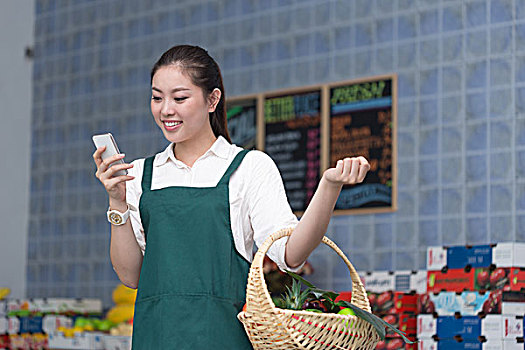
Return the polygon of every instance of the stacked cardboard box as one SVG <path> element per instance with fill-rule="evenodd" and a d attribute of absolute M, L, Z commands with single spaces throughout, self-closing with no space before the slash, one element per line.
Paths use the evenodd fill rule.
<path fill-rule="evenodd" d="M 417 332 L 417 317 L 419 293 L 424 293 L 426 290 L 426 271 L 381 271 L 361 273 L 359 274 L 367 292 L 371 307 L 373 313 L 400 330 L 404 332 L 409 339 L 416 340 Z M 393 332 L 387 332 L 386 339 L 378 344 L 376 349 L 417 349 L 417 344 L 406 344 L 399 335 Z"/>
<path fill-rule="evenodd" d="M 492 245 L 441 247 L 429 247 L 427 251 L 427 293 L 420 295 L 418 304 L 417 331 L 420 349 L 505 349 L 503 350 L 524 349 L 523 317 L 525 313 L 525 243 L 499 243 Z"/>
<path fill-rule="evenodd" d="M 427 251 L 427 268 L 428 272 L 427 287 L 427 292 L 454 291 L 461 292 L 465 290 L 474 290 L 485 291 L 489 290 L 520 291 L 525 288 L 525 243 L 500 243 L 494 245 L 439 247 L 429 247 Z"/>

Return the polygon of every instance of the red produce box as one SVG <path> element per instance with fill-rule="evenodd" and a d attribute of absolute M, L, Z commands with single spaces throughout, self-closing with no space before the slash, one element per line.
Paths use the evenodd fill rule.
<path fill-rule="evenodd" d="M 404 332 L 409 335 L 415 335 L 408 338 L 412 339 L 416 337 L 417 331 L 417 315 L 410 313 L 405 313 L 400 315 L 399 320 L 399 327 L 398 329 Z"/>
<path fill-rule="evenodd" d="M 9 335 L 0 335 L 0 349 L 9 349 L 10 347 L 10 340 Z"/>
<path fill-rule="evenodd" d="M 435 309 L 435 305 L 431 299 L 431 297 L 430 297 L 432 293 L 423 293 L 425 294 L 420 294 L 418 297 L 418 301 L 417 314 L 432 314 L 436 311 Z"/>
<path fill-rule="evenodd" d="M 417 315 L 410 313 L 402 313 L 400 314 L 389 314 L 382 317 L 383 320 L 406 334 L 406 336 L 410 339 L 416 338 L 417 332 Z M 389 338 L 398 338 L 402 336 L 392 331 L 388 331 L 386 336 Z"/>
<path fill-rule="evenodd" d="M 380 315 L 384 315 L 396 313 L 416 313 L 417 309 L 418 295 L 414 293 L 394 292 L 391 291 L 377 294 L 369 293 L 369 299 L 373 313 Z"/>
<path fill-rule="evenodd" d="M 525 268 L 511 268 L 509 277 L 510 281 L 510 290 L 513 291 L 525 291 Z"/>
<path fill-rule="evenodd" d="M 515 267 L 513 268 L 497 268 L 493 270 L 487 269 L 476 269 L 476 279 L 475 288 L 479 290 L 484 290 L 482 289 L 491 290 L 516 291 L 525 290 L 525 268 L 519 268 Z"/>
<path fill-rule="evenodd" d="M 390 311 L 397 313 L 416 313 L 417 309 L 418 295 L 414 293 L 410 293 L 394 292 L 394 308 Z"/>
<path fill-rule="evenodd" d="M 478 290 L 482 291 L 487 290 L 496 290 L 501 289 L 505 291 L 510 291 L 512 286 L 510 278 L 511 272 L 510 268 L 478 268 L 474 269 L 451 269 L 440 271 L 429 271 L 427 274 L 427 292 L 451 291 L 456 292 Z M 525 277 L 525 269 L 523 274 L 516 273 L 516 289 L 525 288 L 525 278 L 520 279 L 520 275 Z"/>
<path fill-rule="evenodd" d="M 384 341 L 380 341 L 377 345 L 375 349 L 378 350 L 395 350 L 399 349 L 412 350 L 417 350 L 417 343 L 411 344 L 407 344 L 400 338 L 391 338 L 389 339 L 385 339 Z M 415 337 L 409 337 L 410 340 L 415 340 Z"/>
<path fill-rule="evenodd" d="M 483 314 L 499 314 L 510 315 L 523 316 L 525 313 L 525 294 L 521 291 L 510 291 L 494 290 L 496 291 L 491 291 L 488 300 L 486 300 L 483 306 Z"/>
<path fill-rule="evenodd" d="M 427 293 L 437 293 L 441 291 L 448 291 L 461 292 L 465 290 L 473 290 L 475 285 L 475 271 L 471 269 L 471 270 L 467 272 L 463 269 L 450 269 L 443 271 L 427 271 Z"/>
<path fill-rule="evenodd" d="M 377 299 L 379 294 L 371 292 L 367 292 L 367 296 L 369 301 L 372 312 L 373 312 L 374 309 L 376 304 L 377 304 Z"/>
<path fill-rule="evenodd" d="M 493 269 L 482 268 L 478 269 L 475 269 L 475 290 L 502 290 L 507 291 L 511 290 L 511 285 L 509 277 L 511 269 L 509 268 L 499 268 Z"/>
<path fill-rule="evenodd" d="M 482 313 L 485 314 L 501 314 L 502 312 L 502 299 L 503 291 L 501 290 L 498 290 L 490 292 L 488 299 L 484 302 L 482 309 Z"/>

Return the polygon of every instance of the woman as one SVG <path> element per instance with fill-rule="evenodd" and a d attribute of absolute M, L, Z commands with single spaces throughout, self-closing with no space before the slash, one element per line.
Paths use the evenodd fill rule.
<path fill-rule="evenodd" d="M 112 221 L 110 251 L 112 264 L 121 281 L 131 288 L 138 288 L 134 320 L 133 347 L 137 349 L 250 349 L 251 345 L 236 315 L 244 305 L 246 284 L 254 241 L 260 245 L 271 233 L 286 227 L 296 227 L 292 235 L 275 243 L 267 254 L 283 269 L 298 269 L 321 240 L 327 227 L 342 185 L 362 182 L 370 166 L 363 157 L 340 159 L 335 167 L 325 171 L 310 204 L 299 223 L 288 205 L 281 177 L 273 161 L 264 152 L 243 150 L 232 144 L 227 131 L 224 90 L 219 67 L 203 48 L 181 44 L 166 51 L 154 65 L 151 74 L 152 97 L 151 110 L 155 121 L 170 144 L 164 151 L 148 158 L 109 167 L 113 162 L 125 158 L 123 154 L 101 161 L 102 147 L 93 154 L 97 169 L 96 175 L 108 192 L 110 212 L 122 220 Z M 124 176 L 113 176 L 123 168 L 130 172 Z"/>

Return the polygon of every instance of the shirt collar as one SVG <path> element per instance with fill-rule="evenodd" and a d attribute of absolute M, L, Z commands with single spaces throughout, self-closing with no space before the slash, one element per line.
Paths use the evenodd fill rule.
<path fill-rule="evenodd" d="M 230 152 L 230 148 L 231 144 L 222 136 L 219 136 L 212 146 L 210 148 L 205 154 L 205 155 L 210 153 L 209 152 L 213 153 L 217 156 L 221 158 L 226 159 L 228 158 Z"/>
<path fill-rule="evenodd" d="M 228 142 L 223 136 L 219 136 L 215 142 L 212 145 L 199 159 L 205 158 L 213 154 L 218 157 L 226 159 L 228 158 L 230 149 L 228 148 L 231 146 Z M 169 160 L 173 161 L 177 166 L 182 167 L 186 166 L 180 161 L 176 159 L 173 150 L 174 143 L 170 143 L 165 149 L 165 150 L 155 156 L 154 163 L 153 165 L 157 167 L 163 165 Z"/>

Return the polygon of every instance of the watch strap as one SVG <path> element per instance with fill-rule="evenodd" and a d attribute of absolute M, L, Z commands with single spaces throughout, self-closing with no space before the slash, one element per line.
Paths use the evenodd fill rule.
<path fill-rule="evenodd" d="M 124 213 L 123 213 L 117 210 L 112 209 L 108 208 L 107 214 L 107 218 L 110 223 L 114 225 L 122 225 L 126 223 L 129 217 L 130 213 L 130 207 L 128 204 L 127 209 Z"/>

